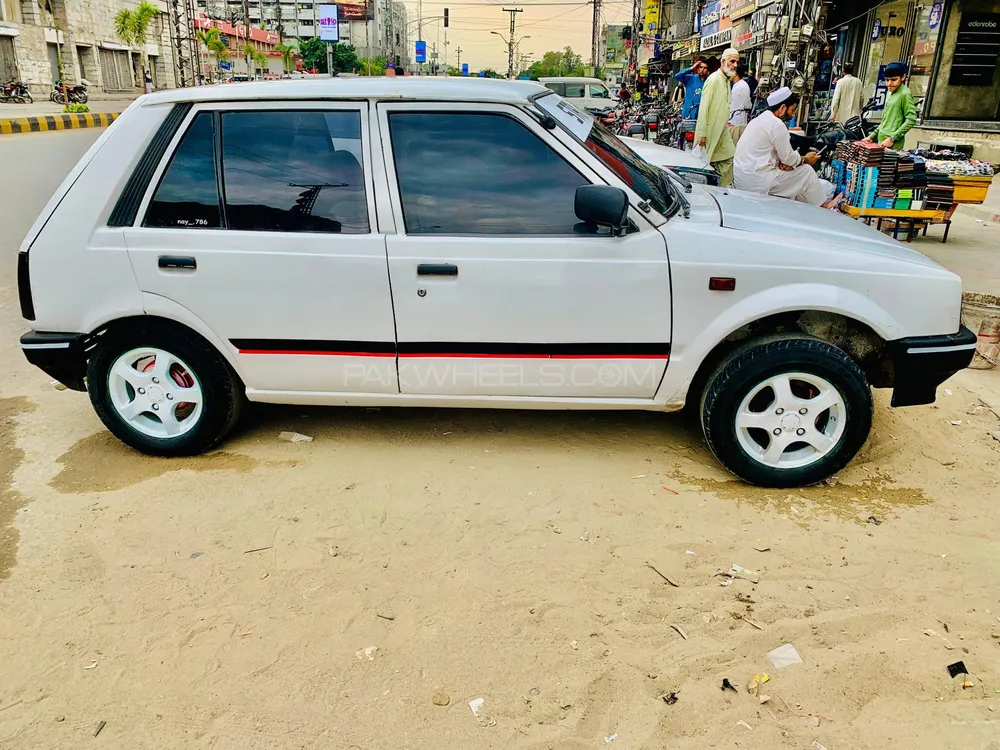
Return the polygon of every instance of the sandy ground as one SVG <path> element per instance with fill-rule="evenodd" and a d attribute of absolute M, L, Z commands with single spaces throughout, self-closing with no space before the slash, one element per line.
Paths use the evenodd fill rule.
<path fill-rule="evenodd" d="M 698 431 L 677 415 L 254 408 L 222 450 L 193 461 L 158 460 L 132 453 L 104 432 L 83 394 L 60 393 L 19 357 L 10 269 L 3 269 L 0 417 L 0 739 L 1 748 L 547 748 L 1000 748 L 1000 513 L 1000 444 L 988 434 L 1000 427 L 1000 391 L 1000 372 L 967 371 L 951 381 L 935 406 L 892 411 L 880 391 L 873 436 L 861 455 L 831 484 L 794 492 L 763 491 L 735 482 L 714 463 Z M 795 646 L 803 663 L 776 670 L 764 655 L 787 642 Z M 759 584 L 713 576 L 735 563 L 759 572 Z M 315 436 L 312 443 L 290 444 L 276 439 L 287 428 Z M 947 664 L 964 660 L 972 687 L 948 676 Z M 765 702 L 747 692 L 747 681 L 766 672 Z M 478 718 L 468 703 L 483 699 Z M 738 692 L 719 689 L 725 677 Z"/>

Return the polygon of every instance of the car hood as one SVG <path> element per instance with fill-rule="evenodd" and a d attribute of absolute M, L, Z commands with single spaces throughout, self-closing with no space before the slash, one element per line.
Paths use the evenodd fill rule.
<path fill-rule="evenodd" d="M 625 137 L 621 139 L 632 150 L 648 163 L 661 167 L 684 167 L 700 169 L 707 168 L 705 163 L 691 155 L 691 153 L 676 148 L 660 145 L 653 142 L 635 138 Z"/>
<path fill-rule="evenodd" d="M 719 205 L 722 226 L 732 229 L 802 239 L 813 240 L 855 251 L 932 267 L 941 267 L 936 262 L 859 221 L 837 212 L 782 198 L 778 198 L 726 188 L 705 188 Z"/>

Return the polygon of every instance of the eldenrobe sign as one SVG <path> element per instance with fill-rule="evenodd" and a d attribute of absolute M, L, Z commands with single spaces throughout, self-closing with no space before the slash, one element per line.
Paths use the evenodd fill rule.
<path fill-rule="evenodd" d="M 338 6 L 335 4 L 321 4 L 318 6 L 319 16 L 318 22 L 320 27 L 319 37 L 322 41 L 339 42 L 338 21 Z"/>

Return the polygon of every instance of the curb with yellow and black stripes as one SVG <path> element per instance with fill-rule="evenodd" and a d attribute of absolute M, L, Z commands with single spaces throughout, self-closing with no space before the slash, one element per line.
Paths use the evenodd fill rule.
<path fill-rule="evenodd" d="M 60 114 L 15 118 L 0 118 L 0 134 L 9 134 L 95 127 L 104 127 L 110 125 L 121 113 L 88 113 Z"/>

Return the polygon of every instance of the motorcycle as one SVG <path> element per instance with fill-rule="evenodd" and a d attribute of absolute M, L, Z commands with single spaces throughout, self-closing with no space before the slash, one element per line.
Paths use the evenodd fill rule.
<path fill-rule="evenodd" d="M 67 101 L 70 103 L 87 103 L 88 99 L 87 86 L 85 82 L 77 85 L 65 85 L 66 91 L 64 95 L 62 82 L 56 81 L 50 96 L 50 100 L 55 103 L 63 103 Z"/>
<path fill-rule="evenodd" d="M 0 102 L 27 103 L 33 103 L 33 99 L 27 85 L 21 82 L 12 80 L 4 84 L 0 88 Z"/>

